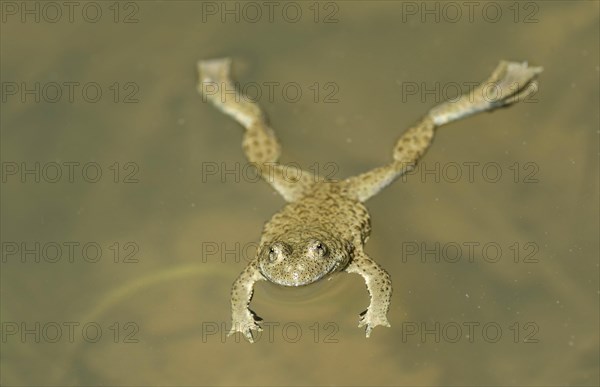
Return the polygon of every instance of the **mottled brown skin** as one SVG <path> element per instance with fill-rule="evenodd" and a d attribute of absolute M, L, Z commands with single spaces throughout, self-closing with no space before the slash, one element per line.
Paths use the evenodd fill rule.
<path fill-rule="evenodd" d="M 335 272 L 344 271 L 361 275 L 364 279 L 370 296 L 370 304 L 359 320 L 359 327 L 365 327 L 367 338 L 375 326 L 390 326 L 387 317 L 392 291 L 390 275 L 366 255 L 363 248 L 371 231 L 369 213 L 362 203 L 377 193 L 415 165 L 429 147 L 437 127 L 473 114 L 507 106 L 524 99 L 538 89 L 535 78 L 543 69 L 539 67 L 528 67 L 526 63 L 501 62 L 488 80 L 468 94 L 463 95 L 456 101 L 443 103 L 430 110 L 420 121 L 401 136 L 393 150 L 393 159 L 389 164 L 341 181 L 330 181 L 294 167 L 279 164 L 280 146 L 261 109 L 237 92 L 230 77 L 230 59 L 224 58 L 198 62 L 200 77 L 198 88 L 203 97 L 246 128 L 242 146 L 248 159 L 258 167 L 263 177 L 289 203 L 265 224 L 256 257 L 248 265 L 233 284 L 231 299 L 232 311 L 232 327 L 229 335 L 239 331 L 252 343 L 252 330 L 262 330 L 249 306 L 255 282 L 265 280 L 284 286 L 302 286 L 316 282 Z M 482 89 L 491 84 L 501 90 L 497 100 L 486 99 Z M 287 176 L 298 176 L 297 181 Z"/>

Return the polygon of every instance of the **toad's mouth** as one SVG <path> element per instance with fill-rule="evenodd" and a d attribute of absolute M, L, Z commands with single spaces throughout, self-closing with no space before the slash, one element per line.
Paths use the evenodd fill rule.
<path fill-rule="evenodd" d="M 299 269 L 291 270 L 283 276 L 273 275 L 272 271 L 268 270 L 264 270 L 261 266 L 261 271 L 268 281 L 282 286 L 293 287 L 307 286 L 320 280 L 329 275 L 337 269 L 337 265 L 332 265 L 328 269 L 314 275 L 308 277 L 305 269 Z"/>

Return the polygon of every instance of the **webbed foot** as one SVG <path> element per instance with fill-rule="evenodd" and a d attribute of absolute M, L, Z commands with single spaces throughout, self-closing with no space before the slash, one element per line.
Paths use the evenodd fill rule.
<path fill-rule="evenodd" d="M 461 95 L 458 100 L 445 102 L 431 109 L 428 115 L 437 127 L 459 119 L 481 112 L 509 106 L 515 103 L 526 99 L 538 90 L 538 85 L 535 78 L 543 71 L 543 67 L 529 67 L 527 62 L 517 62 L 501 61 L 490 77 L 469 93 Z"/>
<path fill-rule="evenodd" d="M 242 333 L 245 338 L 251 343 L 254 343 L 254 337 L 252 331 L 262 332 L 262 328 L 257 322 L 263 320 L 247 308 L 244 314 L 238 315 L 234 315 L 232 319 L 232 326 L 230 330 L 227 335 L 228 338 L 237 332 Z"/>
<path fill-rule="evenodd" d="M 495 107 L 506 106 L 525 99 L 537 91 L 538 87 L 535 77 L 543 71 L 543 67 L 529 67 L 527 62 L 517 62 L 501 61 L 487 81 L 489 87 L 491 85 L 499 91 L 499 96 L 490 102 Z"/>
<path fill-rule="evenodd" d="M 366 312 L 361 313 L 358 326 L 359 328 L 366 327 L 366 337 L 369 338 L 372 330 L 377 326 L 391 327 L 387 319 L 386 315 L 382 314 L 373 314 L 369 308 Z"/>

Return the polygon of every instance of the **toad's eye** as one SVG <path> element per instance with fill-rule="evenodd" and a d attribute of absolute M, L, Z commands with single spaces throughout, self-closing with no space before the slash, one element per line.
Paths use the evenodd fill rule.
<path fill-rule="evenodd" d="M 269 247 L 269 255 L 268 255 L 270 263 L 271 262 L 273 262 L 277 259 L 275 250 L 272 246 L 270 249 Z"/>
<path fill-rule="evenodd" d="M 315 249 L 318 255 L 322 257 L 326 256 L 327 254 L 327 248 L 324 243 L 318 242 L 315 245 Z"/>

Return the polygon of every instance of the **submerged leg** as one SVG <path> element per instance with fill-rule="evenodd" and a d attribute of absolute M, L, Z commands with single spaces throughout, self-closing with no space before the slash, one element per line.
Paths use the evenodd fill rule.
<path fill-rule="evenodd" d="M 365 312 L 361 313 L 358 328 L 366 326 L 366 337 L 370 337 L 371 332 L 373 328 L 380 325 L 390 327 L 387 317 L 392 291 L 391 280 L 389 274 L 363 252 L 356 253 L 356 255 L 345 270 L 349 273 L 354 273 L 359 274 L 364 278 L 370 297 L 370 304 Z"/>
<path fill-rule="evenodd" d="M 270 184 L 289 202 L 302 196 L 313 180 L 312 174 L 292 166 L 285 166 L 277 163 L 281 151 L 280 146 L 273 131 L 268 125 L 266 117 L 258 105 L 247 97 L 241 94 L 235 87 L 230 76 L 231 58 L 222 58 L 218 59 L 198 61 L 199 80 L 198 89 L 204 100 L 208 100 L 220 110 L 233 118 L 245 128 L 245 133 L 242 145 L 248 161 L 256 165 L 264 179 Z M 293 179 L 288 176 L 299 177 L 299 179 Z"/>
<path fill-rule="evenodd" d="M 544 70 L 540 67 L 528 67 L 527 63 L 501 61 L 489 79 L 469 93 L 463 95 L 456 101 L 443 103 L 434 107 L 414 126 L 406 131 L 400 138 L 395 145 L 392 162 L 385 166 L 377 168 L 357 176 L 347 179 L 341 183 L 343 191 L 347 196 L 363 202 L 376 194 L 400 176 L 413 168 L 431 144 L 435 128 L 480 112 L 489 111 L 504 107 L 525 99 L 537 90 L 536 76 Z M 496 98 L 491 98 L 488 94 L 492 94 Z"/>
<path fill-rule="evenodd" d="M 254 285 L 256 281 L 264 280 L 264 278 L 256 266 L 256 264 L 250 263 L 236 280 L 233 285 L 231 295 L 232 317 L 232 327 L 228 334 L 230 336 L 237 332 L 241 332 L 250 343 L 254 342 L 253 338 L 252 331 L 262 331 L 262 328 L 257 323 L 258 316 L 255 320 L 254 314 L 249 308 L 249 304 L 252 298 Z"/>

